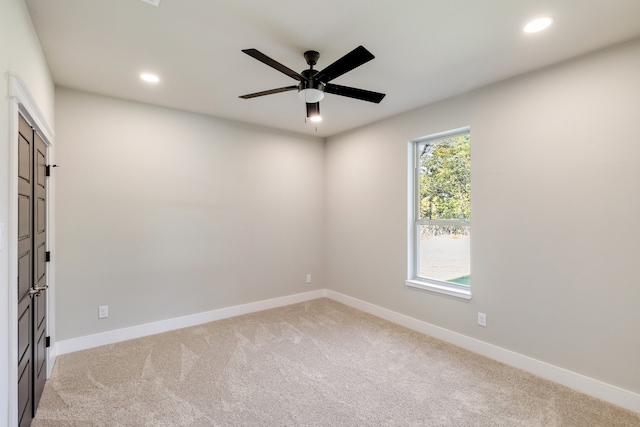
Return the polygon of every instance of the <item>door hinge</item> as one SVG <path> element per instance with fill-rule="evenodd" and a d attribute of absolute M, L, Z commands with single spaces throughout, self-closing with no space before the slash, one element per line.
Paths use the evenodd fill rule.
<path fill-rule="evenodd" d="M 45 174 L 46 177 L 50 177 L 51 175 L 51 168 L 58 167 L 60 166 L 56 165 L 46 165 L 46 169 Z"/>
<path fill-rule="evenodd" d="M 45 262 L 50 262 L 51 258 L 51 253 L 52 252 L 48 251 L 46 252 L 45 253 Z"/>
<path fill-rule="evenodd" d="M 50 346 L 50 338 L 51 337 L 47 336 L 45 342 L 46 349 L 47 348 L 51 347 Z"/>

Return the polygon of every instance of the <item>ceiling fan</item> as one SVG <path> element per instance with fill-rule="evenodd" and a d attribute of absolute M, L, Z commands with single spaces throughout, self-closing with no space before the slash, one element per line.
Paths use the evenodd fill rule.
<path fill-rule="evenodd" d="M 297 90 L 299 98 L 306 103 L 307 111 L 307 118 L 313 121 L 320 121 L 319 101 L 323 99 L 325 93 L 349 97 L 369 102 L 378 103 L 384 98 L 385 94 L 329 83 L 332 80 L 360 66 L 375 58 L 364 46 L 359 46 L 321 71 L 313 69 L 321 55 L 316 51 L 308 51 L 304 53 L 304 57 L 310 68 L 298 73 L 262 53 L 256 49 L 246 49 L 241 51 L 248 55 L 300 82 L 295 85 L 244 95 L 239 97 L 246 99 L 283 92 Z"/>

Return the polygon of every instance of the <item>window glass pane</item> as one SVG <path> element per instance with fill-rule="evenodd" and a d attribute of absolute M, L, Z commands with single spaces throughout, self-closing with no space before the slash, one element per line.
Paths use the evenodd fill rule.
<path fill-rule="evenodd" d="M 418 145 L 418 155 L 419 219 L 438 220 L 447 219 L 470 220 L 470 192 L 471 188 L 470 173 L 470 134 L 445 139 L 427 142 Z"/>
<path fill-rule="evenodd" d="M 466 286 L 470 286 L 470 226 L 462 226 L 424 225 L 420 224 L 418 230 L 419 243 L 417 248 L 419 256 L 419 277 L 444 281 Z"/>

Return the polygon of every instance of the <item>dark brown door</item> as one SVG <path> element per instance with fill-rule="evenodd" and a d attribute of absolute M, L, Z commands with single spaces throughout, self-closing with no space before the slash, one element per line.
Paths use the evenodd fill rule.
<path fill-rule="evenodd" d="M 46 263 L 46 145 L 24 118 L 20 114 L 19 119 L 18 169 L 18 415 L 20 427 L 29 426 L 35 413 L 43 388 L 46 375 Z"/>

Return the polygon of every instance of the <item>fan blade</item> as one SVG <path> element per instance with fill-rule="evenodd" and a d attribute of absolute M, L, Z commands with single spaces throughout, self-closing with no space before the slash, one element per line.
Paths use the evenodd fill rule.
<path fill-rule="evenodd" d="M 302 78 L 299 73 L 296 72 L 280 63 L 265 55 L 259 51 L 255 49 L 246 49 L 241 51 L 252 57 L 277 70 L 295 79 L 301 82 Z"/>
<path fill-rule="evenodd" d="M 333 63 L 317 74 L 314 78 L 319 81 L 326 83 L 367 62 L 375 58 L 367 49 L 362 46 L 360 46 Z"/>
<path fill-rule="evenodd" d="M 284 92 L 298 89 L 298 85 L 293 85 L 295 86 L 291 86 L 274 89 L 255 93 L 239 96 L 239 98 L 248 99 L 257 97 L 267 95 Z"/>
<path fill-rule="evenodd" d="M 324 87 L 324 92 L 342 96 L 349 97 L 361 100 L 376 103 L 380 103 L 385 96 L 385 94 L 380 93 L 366 90 L 349 87 L 329 83 Z"/>

